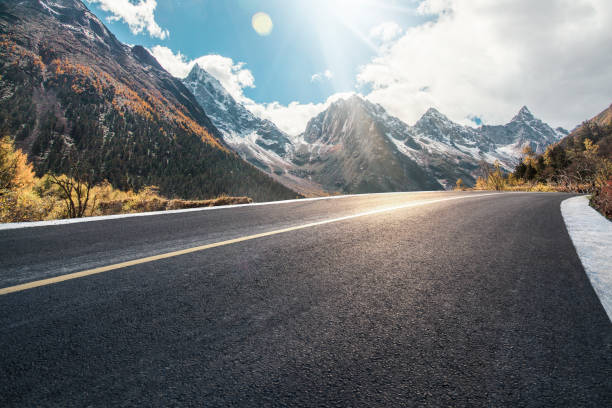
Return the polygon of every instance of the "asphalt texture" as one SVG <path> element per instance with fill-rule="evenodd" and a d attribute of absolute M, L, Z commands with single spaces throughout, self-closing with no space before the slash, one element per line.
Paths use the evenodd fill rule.
<path fill-rule="evenodd" d="M 470 197 L 401 209 L 293 231 L 0 296 L 0 407 L 92 406 L 319 406 L 502 406 L 599 407 L 612 406 L 612 327 L 578 259 L 560 214 L 560 203 L 570 195 L 547 193 L 511 193 L 479 197 L 473 193 L 416 193 L 366 196 L 164 215 L 0 231 L 0 288 L 175 250 L 417 201 L 465 195 Z"/>

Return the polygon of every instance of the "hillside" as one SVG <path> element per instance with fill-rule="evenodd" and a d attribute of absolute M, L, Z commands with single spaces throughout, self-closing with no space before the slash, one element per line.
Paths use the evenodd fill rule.
<path fill-rule="evenodd" d="M 609 107 L 591 119 L 584 122 L 578 127 L 568 136 L 562 140 L 561 144 L 569 148 L 582 145 L 584 144 L 584 140 L 588 138 L 599 147 L 598 152 L 602 157 L 612 158 L 612 104 Z"/>
<path fill-rule="evenodd" d="M 109 180 L 115 187 L 127 190 L 155 184 L 166 197 L 209 198 L 225 193 L 238 196 L 249 196 L 256 200 L 294 198 L 296 194 L 245 162 L 222 141 L 221 135 L 191 94 L 180 81 L 167 73 L 143 47 L 137 46 L 131 48 L 123 44 L 78 0 L 28 0 L 17 2 L 0 0 L 0 133 L 11 135 L 33 162 L 37 173 L 68 171 L 76 160 L 87 165 L 98 181 Z"/>
<path fill-rule="evenodd" d="M 612 105 L 591 119 L 586 121 L 566 137 L 559 142 L 549 146 L 543 154 L 527 154 L 524 158 L 516 167 L 512 176 L 517 180 L 542 183 L 562 191 L 592 194 L 591 204 L 606 216 L 612 220 Z"/>

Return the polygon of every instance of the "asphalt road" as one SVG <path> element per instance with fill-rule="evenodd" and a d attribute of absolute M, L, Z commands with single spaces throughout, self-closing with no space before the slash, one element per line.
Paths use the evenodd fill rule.
<path fill-rule="evenodd" d="M 0 288 L 207 244 L 426 200 L 465 197 L 351 218 L 231 244 L 0 296 L 0 407 L 62 406 L 475 406 L 612 406 L 612 327 L 589 282 L 566 231 L 559 208 L 564 194 L 514 193 L 483 196 L 473 193 L 421 193 L 380 195 L 215 210 L 0 231 Z"/>

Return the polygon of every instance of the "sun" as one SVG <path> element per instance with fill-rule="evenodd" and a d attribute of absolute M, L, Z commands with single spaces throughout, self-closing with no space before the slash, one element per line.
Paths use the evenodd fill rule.
<path fill-rule="evenodd" d="M 271 17 L 267 13 L 263 12 L 259 12 L 254 14 L 252 18 L 252 26 L 255 31 L 261 36 L 268 36 L 272 31 L 274 26 Z"/>

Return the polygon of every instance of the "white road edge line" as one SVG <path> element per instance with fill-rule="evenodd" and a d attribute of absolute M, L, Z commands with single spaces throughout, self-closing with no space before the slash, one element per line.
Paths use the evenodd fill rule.
<path fill-rule="evenodd" d="M 373 210 L 341 217 L 314 222 L 262 233 L 244 236 L 227 240 L 170 252 L 96 268 L 62 275 L 30 282 L 9 287 L 0 288 L 0 296 L 32 289 L 37 287 L 46 286 L 66 281 L 103 273 L 110 271 L 170 258 L 218 247 L 252 240 L 284 233 L 342 221 L 371 215 L 446 201 L 476 198 L 503 194 L 501 193 L 489 193 L 485 194 L 480 194 L 439 199 L 415 201 L 400 205 Z"/>
<path fill-rule="evenodd" d="M 589 205 L 589 200 L 587 196 L 571 197 L 561 203 L 561 211 L 568 231 L 577 253 L 596 293 L 609 318 L 612 322 L 612 223 L 605 218 Z"/>
<path fill-rule="evenodd" d="M 435 193 L 441 193 L 445 191 L 441 190 L 439 191 L 421 191 L 399 192 L 360 194 L 332 196 L 285 200 L 267 202 L 207 207 L 161 211 L 123 214 L 110 215 L 106 216 L 96 216 L 79 218 L 28 222 L 10 223 L 0 224 L 0 231 L 25 228 L 51 226 L 108 220 L 137 217 L 142 217 L 159 215 L 183 213 L 227 209 L 273 205 L 287 204 L 291 203 L 338 199 L 354 197 L 361 197 L 385 195 L 404 194 Z"/>

